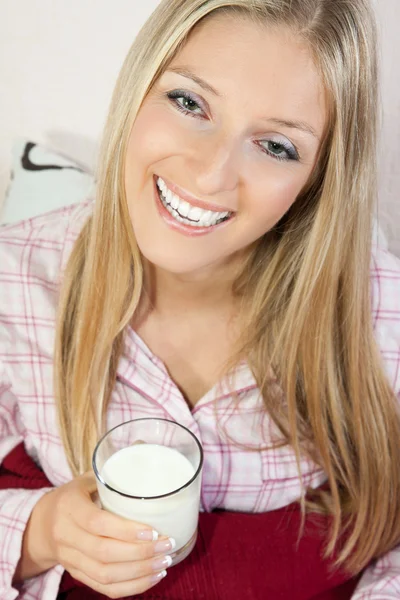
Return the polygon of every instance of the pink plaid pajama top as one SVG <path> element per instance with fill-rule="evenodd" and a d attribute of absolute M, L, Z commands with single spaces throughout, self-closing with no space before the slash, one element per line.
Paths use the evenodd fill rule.
<path fill-rule="evenodd" d="M 21 223 L 0 228 L 0 461 L 23 440 L 31 457 L 41 466 L 49 480 L 56 486 L 67 483 L 72 477 L 59 436 L 53 392 L 53 351 L 57 297 L 60 279 L 74 242 L 91 210 L 91 204 L 83 204 L 52 212 Z M 240 398 L 239 412 L 225 380 L 211 389 L 191 411 L 163 364 L 132 329 L 128 329 L 125 350 L 118 366 L 117 379 L 108 412 L 108 428 L 138 417 L 161 417 L 178 421 L 197 435 L 203 445 L 205 456 L 201 502 L 203 510 L 223 509 L 250 512 L 269 511 L 290 504 L 301 494 L 294 454 L 288 447 L 253 452 L 244 450 L 221 435 L 217 422 L 236 441 L 251 448 L 263 447 L 278 433 L 263 408 L 255 380 L 245 363 L 237 369 L 234 387 Z M 20 556 L 23 533 L 34 505 L 47 489 L 32 491 L 19 489 L 0 491 L 0 600 L 52 600 L 56 598 L 63 569 L 58 566 L 16 588 L 12 586 L 12 579 Z M 375 247 L 371 271 L 373 323 L 389 379 L 396 392 L 400 396 L 400 261 L 385 251 Z M 369 567 L 363 576 L 354 595 L 354 600 L 400 600 L 400 547 L 395 549 Z M 301 466 L 304 483 L 315 488 L 326 480 L 324 472 L 313 463 L 303 459 Z"/>

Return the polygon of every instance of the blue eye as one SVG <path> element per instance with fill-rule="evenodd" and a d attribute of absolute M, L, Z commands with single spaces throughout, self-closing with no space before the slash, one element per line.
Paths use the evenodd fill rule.
<path fill-rule="evenodd" d="M 299 161 L 300 157 L 295 147 L 289 142 L 278 142 L 271 140 L 267 140 L 263 142 L 259 142 L 259 144 L 263 152 L 264 152 L 273 158 L 277 160 L 284 161 L 294 160 L 295 161 Z"/>
<path fill-rule="evenodd" d="M 200 104 L 189 92 L 179 89 L 165 93 L 167 97 L 178 111 L 194 118 L 204 118 L 205 113 Z M 264 140 L 257 142 L 262 151 L 276 160 L 283 161 L 299 161 L 300 159 L 298 152 L 294 146 L 288 140 L 279 142 L 272 140 Z"/>
<path fill-rule="evenodd" d="M 167 96 L 179 111 L 185 114 L 189 114 L 194 117 L 202 116 L 203 111 L 199 104 L 189 93 L 182 90 L 175 90 L 166 94 Z"/>

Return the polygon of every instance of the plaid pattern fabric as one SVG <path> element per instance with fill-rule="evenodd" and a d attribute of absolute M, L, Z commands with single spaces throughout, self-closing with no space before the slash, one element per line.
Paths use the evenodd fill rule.
<path fill-rule="evenodd" d="M 91 210 L 91 203 L 56 211 L 15 225 L 3 227 L 0 233 L 0 461 L 23 440 L 30 457 L 39 463 L 52 485 L 60 485 L 70 480 L 71 476 L 58 432 L 57 419 L 53 396 L 52 363 L 57 295 L 60 278 L 73 244 Z M 117 378 L 107 417 L 108 428 L 130 419 L 148 416 L 178 420 L 200 438 L 205 454 L 201 502 L 202 510 L 210 511 L 217 508 L 248 512 L 265 512 L 290 504 L 299 496 L 301 490 L 294 454 L 290 448 L 262 449 L 278 436 L 278 432 L 264 411 L 256 383 L 246 364 L 239 365 L 233 383 L 223 380 L 206 394 L 191 411 L 162 363 L 132 329 L 127 329 L 125 350 L 118 366 Z M 49 600 L 56 598 L 62 571 L 60 566 L 17 587 L 12 587 L 12 577 L 19 559 L 23 533 L 33 507 L 45 490 L 1 490 L 0 495 L 0 599 Z M 398 259 L 376 248 L 372 268 L 372 317 L 388 375 L 397 393 L 400 389 L 400 266 Z M 353 597 L 358 600 L 400 598 L 400 550 L 395 549 L 367 570 Z M 304 485 L 317 487 L 326 480 L 325 473 L 305 458 L 301 463 Z M 232 396 L 232 388 L 239 396 L 239 405 Z M 231 440 L 250 448 L 245 450 Z"/>

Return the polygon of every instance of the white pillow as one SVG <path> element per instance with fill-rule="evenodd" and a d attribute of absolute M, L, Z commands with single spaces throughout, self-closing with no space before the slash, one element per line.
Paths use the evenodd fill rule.
<path fill-rule="evenodd" d="M 55 152 L 48 149 L 43 146 L 27 140 L 18 140 L 12 150 L 12 165 L 11 180 L 6 193 L 5 201 L 1 214 L 0 223 L 12 223 L 38 215 L 52 210 L 83 201 L 94 193 L 94 177 L 74 161 L 66 158 Z"/>

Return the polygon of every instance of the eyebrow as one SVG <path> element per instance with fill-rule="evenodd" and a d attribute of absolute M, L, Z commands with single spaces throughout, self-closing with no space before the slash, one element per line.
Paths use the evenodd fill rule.
<path fill-rule="evenodd" d="M 222 96 L 216 89 L 203 79 L 196 75 L 188 68 L 184 66 L 178 66 L 174 67 L 172 66 L 165 70 L 168 72 L 172 72 L 192 80 L 194 82 L 207 91 L 218 97 Z M 315 130 L 307 123 L 302 121 L 281 119 L 279 118 L 266 118 L 263 120 L 285 127 L 302 131 L 311 135 L 319 140 L 319 137 Z"/>
<path fill-rule="evenodd" d="M 265 121 L 272 122 L 278 125 L 292 129 L 297 129 L 305 132 L 313 136 L 319 140 L 319 136 L 316 132 L 309 124 L 302 121 L 296 121 L 283 119 L 273 118 L 266 118 Z"/>
<path fill-rule="evenodd" d="M 221 94 L 217 90 L 204 80 L 193 73 L 186 67 L 182 66 L 175 67 L 170 67 L 165 71 L 169 72 L 173 72 L 177 74 L 190 79 L 204 89 L 217 96 L 221 98 Z"/>

